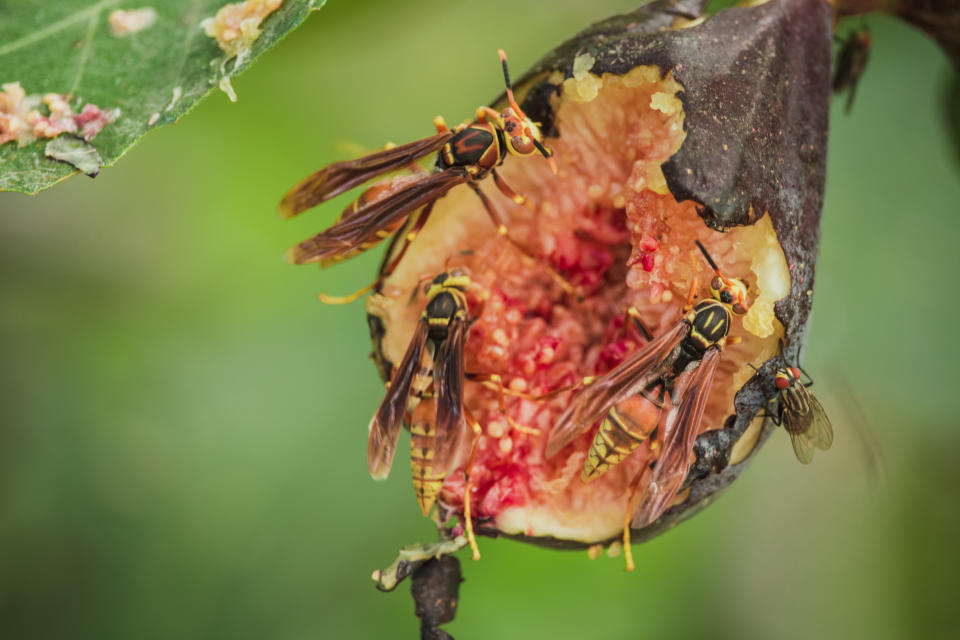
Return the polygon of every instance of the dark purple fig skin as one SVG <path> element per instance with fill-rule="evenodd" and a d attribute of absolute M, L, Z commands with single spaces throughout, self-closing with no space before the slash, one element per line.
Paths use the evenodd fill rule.
<path fill-rule="evenodd" d="M 756 416 L 775 397 L 774 371 L 786 361 L 797 363 L 807 335 L 824 190 L 831 73 L 833 11 L 825 0 L 772 0 L 759 6 L 731 8 L 708 17 L 699 25 L 683 29 L 670 28 L 679 15 L 697 16 L 705 2 L 656 1 L 631 12 L 596 23 L 547 54 L 515 84 L 525 112 L 543 125 L 549 136 L 562 136 L 564 132 L 555 128 L 553 105 L 562 88 L 546 79 L 554 70 L 572 78 L 574 59 L 589 53 L 595 60 L 590 72 L 622 75 L 639 65 L 657 65 L 663 75 L 670 71 L 684 89 L 679 95 L 684 107 L 686 138 L 680 149 L 662 168 L 669 188 L 676 199 L 698 202 L 705 225 L 720 231 L 754 223 L 768 211 L 791 274 L 790 294 L 775 305 L 775 314 L 785 328 L 784 352 L 759 366 L 759 371 L 735 395 L 735 414 L 728 418 L 724 428 L 701 434 L 695 447 L 697 458 L 686 480 L 691 489 L 688 500 L 667 510 L 656 522 L 632 532 L 633 542 L 646 541 L 699 512 L 738 477 L 775 427 L 768 420 L 751 454 L 738 464 L 727 466 L 731 449 Z M 379 349 L 384 330 L 378 318 L 370 318 L 375 361 L 382 376 L 389 376 L 390 366 Z M 584 548 L 585 542 L 509 535 L 514 539 L 559 548 Z M 477 532 L 490 536 L 504 535 L 480 523 Z"/>

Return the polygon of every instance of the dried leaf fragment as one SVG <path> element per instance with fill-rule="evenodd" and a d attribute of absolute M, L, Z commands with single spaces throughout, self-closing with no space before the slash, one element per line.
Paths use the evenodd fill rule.
<path fill-rule="evenodd" d="M 84 139 L 71 135 L 64 135 L 48 142 L 45 149 L 45 156 L 69 164 L 90 177 L 95 177 L 103 165 L 102 159 L 96 148 Z"/>

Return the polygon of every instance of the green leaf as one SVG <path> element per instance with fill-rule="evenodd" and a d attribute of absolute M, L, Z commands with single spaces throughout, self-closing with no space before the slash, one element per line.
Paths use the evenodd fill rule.
<path fill-rule="evenodd" d="M 213 17 L 226 0 L 65 0 L 19 0 L 12 2 L 0 1 L 0 83 L 19 82 L 27 94 L 67 93 L 75 113 L 90 102 L 106 112 L 119 109 L 119 116 L 90 141 L 106 166 L 110 166 L 144 135 L 153 129 L 175 122 L 222 83 L 244 71 L 253 60 L 305 20 L 310 11 L 321 7 L 326 0 L 287 0 L 261 23 L 262 34 L 255 40 L 248 55 L 229 58 L 199 25 L 203 19 Z M 14 140 L 0 146 L 0 191 L 36 193 L 78 172 L 74 167 L 44 156 L 47 139 L 40 139 L 19 148 Z M 130 10 L 150 6 L 158 14 L 154 24 L 137 32 L 121 36 L 113 34 L 107 18 L 116 9 Z"/>

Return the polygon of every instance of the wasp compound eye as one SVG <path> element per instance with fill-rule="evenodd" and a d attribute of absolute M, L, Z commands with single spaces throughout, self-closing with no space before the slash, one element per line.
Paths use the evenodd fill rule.
<path fill-rule="evenodd" d="M 710 288 L 715 291 L 721 291 L 724 287 L 724 282 L 719 276 L 715 276 L 711 281 Z"/>
<path fill-rule="evenodd" d="M 518 153 L 526 155 L 534 152 L 535 147 L 531 139 L 525 136 L 515 136 L 511 138 L 511 146 Z"/>

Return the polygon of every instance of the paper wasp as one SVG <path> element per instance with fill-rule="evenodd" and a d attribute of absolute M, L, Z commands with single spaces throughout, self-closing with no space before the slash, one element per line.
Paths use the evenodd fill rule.
<path fill-rule="evenodd" d="M 683 316 L 673 327 L 629 357 L 611 371 L 594 379 L 586 379 L 584 387 L 561 417 L 547 444 L 546 455 L 551 457 L 578 435 L 601 420 L 601 425 L 585 464 L 584 477 L 592 458 L 601 462 L 595 466 L 603 471 L 624 458 L 658 428 L 659 452 L 652 469 L 644 468 L 632 485 L 636 488 L 648 477 L 636 514 L 632 514 L 632 495 L 625 523 L 625 543 L 629 549 L 629 526 L 642 527 L 656 520 L 669 505 L 682 485 L 714 375 L 731 326 L 732 316 L 745 314 L 748 310 L 746 285 L 740 280 L 725 276 L 698 240 L 697 245 L 716 274 L 710 284 L 712 297 L 690 308 L 696 287 L 694 280 Z M 674 405 L 660 426 L 660 406 L 667 393 Z M 636 416 L 641 408 L 648 414 L 632 421 L 622 420 L 623 415 Z M 606 440 L 603 428 L 609 434 L 619 430 L 619 437 Z"/>
<path fill-rule="evenodd" d="M 317 263 L 323 267 L 345 260 L 373 247 L 405 225 L 413 213 L 422 208 L 404 238 L 404 245 L 377 281 L 383 280 L 396 266 L 409 244 L 426 224 L 435 201 L 458 185 L 468 184 L 478 196 L 499 233 L 526 254 L 531 255 L 509 237 L 506 225 L 477 183 L 491 174 L 496 187 L 516 204 L 525 204 L 526 198 L 511 189 L 496 170 L 508 155 L 525 157 L 537 154 L 545 157 L 556 174 L 552 152 L 544 146 L 538 125 L 525 115 L 514 98 L 505 53 L 499 50 L 509 105 L 501 113 L 487 107 L 477 108 L 475 120 L 449 130 L 441 116 L 433 119 L 438 133 L 430 137 L 384 150 L 358 159 L 331 164 L 305 179 L 288 192 L 278 207 L 281 217 L 290 218 L 350 189 L 383 174 L 406 167 L 415 167 L 414 175 L 386 186 L 375 185 L 376 193 L 366 192 L 328 229 L 292 247 L 286 256 L 294 264 Z M 433 171 L 422 171 L 415 160 L 438 151 Z M 376 283 L 342 299 L 326 298 L 326 302 L 348 302 L 374 287 Z"/>
<path fill-rule="evenodd" d="M 370 423 L 367 453 L 368 467 L 373 479 L 385 479 L 390 471 L 401 427 L 407 424 L 411 434 L 411 474 L 417 499 L 424 515 L 428 515 L 447 476 L 469 456 L 465 470 L 467 478 L 464 500 L 466 530 L 475 558 L 479 558 L 470 519 L 469 476 L 477 436 L 483 429 L 463 404 L 464 380 L 493 385 L 500 395 L 500 409 L 511 426 L 522 429 L 505 413 L 504 394 L 509 392 L 501 386 L 499 376 L 464 373 L 464 352 L 470 321 L 466 291 L 475 285 L 465 271 L 454 269 L 437 274 L 425 287 L 427 301 L 405 354 L 395 371 L 384 399 Z"/>
<path fill-rule="evenodd" d="M 777 410 L 771 417 L 776 425 L 783 425 L 790 437 L 796 457 L 802 464 L 808 464 L 812 461 L 815 447 L 825 451 L 831 447 L 833 440 L 833 430 L 829 419 L 820 403 L 808 388 L 814 383 L 809 375 L 799 366 L 795 367 L 786 365 L 778 368 L 775 375 L 775 383 L 777 390 Z"/>
<path fill-rule="evenodd" d="M 835 94 L 848 90 L 844 113 L 850 114 L 859 80 L 864 71 L 869 58 L 869 53 L 872 41 L 871 35 L 868 28 L 864 27 L 848 34 L 846 38 L 838 38 L 841 47 L 837 59 L 835 72 L 832 81 L 832 88 Z"/>

